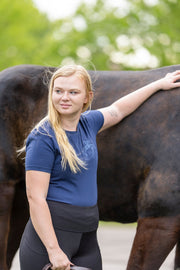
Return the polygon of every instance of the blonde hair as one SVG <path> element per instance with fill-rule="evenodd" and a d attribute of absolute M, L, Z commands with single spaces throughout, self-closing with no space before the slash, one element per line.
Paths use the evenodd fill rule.
<path fill-rule="evenodd" d="M 75 75 L 79 78 L 84 81 L 86 89 L 85 88 L 88 101 L 84 105 L 82 111 L 83 112 L 84 112 L 91 106 L 92 100 L 91 95 L 90 97 L 90 92 L 92 92 L 92 84 L 90 76 L 85 68 L 79 65 L 68 65 L 61 67 L 55 71 L 51 78 L 49 86 L 48 105 L 48 113 L 46 119 L 48 119 L 54 131 L 60 150 L 62 159 L 61 164 L 62 168 L 66 170 L 67 163 L 73 173 L 78 173 L 76 172 L 80 171 L 80 167 L 85 168 L 86 164 L 78 157 L 73 147 L 70 143 L 66 134 L 65 130 L 62 128 L 61 123 L 61 117 L 60 113 L 56 110 L 52 101 L 52 97 L 54 82 L 55 79 L 59 77 L 68 77 L 74 75 Z"/>

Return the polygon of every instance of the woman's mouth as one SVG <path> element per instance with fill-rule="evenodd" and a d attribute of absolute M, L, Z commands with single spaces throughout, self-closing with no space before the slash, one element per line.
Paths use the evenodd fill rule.
<path fill-rule="evenodd" d="M 63 109 L 67 109 L 68 108 L 72 106 L 69 104 L 60 104 Z"/>

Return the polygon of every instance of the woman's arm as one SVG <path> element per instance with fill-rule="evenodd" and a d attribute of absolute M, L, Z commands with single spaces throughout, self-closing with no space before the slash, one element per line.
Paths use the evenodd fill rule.
<path fill-rule="evenodd" d="M 52 269 L 56 269 L 56 268 L 64 270 L 69 270 L 71 263 L 65 254 L 60 248 L 56 237 L 52 222 L 51 216 L 48 205 L 46 201 L 47 193 L 49 185 L 50 175 L 51 174 L 43 172 L 37 171 L 26 171 L 26 189 L 30 210 L 30 216 L 34 227 L 41 240 L 45 246 L 47 250 L 49 257 L 50 261 L 53 265 Z"/>
<path fill-rule="evenodd" d="M 175 82 L 180 79 L 180 70 L 179 70 L 172 73 L 169 73 L 163 78 L 153 82 L 127 95 L 114 102 L 113 104 L 107 107 L 100 109 L 99 110 L 103 113 L 104 119 L 104 124 L 100 131 L 101 133 L 101 131 L 114 125 L 121 121 L 124 118 L 135 111 L 138 107 L 152 95 L 156 92 L 161 89 L 164 90 L 168 90 L 176 87 L 180 87 L 180 82 Z"/>

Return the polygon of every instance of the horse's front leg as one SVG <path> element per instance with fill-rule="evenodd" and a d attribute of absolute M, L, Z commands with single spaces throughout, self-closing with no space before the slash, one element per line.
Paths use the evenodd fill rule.
<path fill-rule="evenodd" d="M 0 185 L 0 270 L 8 270 L 6 259 L 7 249 L 8 238 L 9 230 L 10 219 L 12 204 L 13 198 L 14 196 L 15 186 L 13 182 L 1 182 Z"/>
<path fill-rule="evenodd" d="M 7 256 L 7 260 L 6 258 L 8 268 L 11 268 L 12 261 L 19 247 L 22 234 L 24 230 L 24 228 L 28 220 L 29 216 L 29 208 L 26 195 L 25 188 L 25 181 L 20 181 L 20 182 L 16 184 L 15 195 L 14 194 L 13 204 L 11 212 L 11 216 L 9 234 L 8 241 Z"/>
<path fill-rule="evenodd" d="M 175 255 L 175 259 L 174 270 L 180 270 L 180 237 L 177 243 Z"/>
<path fill-rule="evenodd" d="M 137 230 L 130 256 L 128 263 L 127 270 L 158 270 L 170 252 L 178 241 L 178 236 L 180 228 L 180 217 L 159 217 L 157 218 L 139 218 L 138 223 Z"/>

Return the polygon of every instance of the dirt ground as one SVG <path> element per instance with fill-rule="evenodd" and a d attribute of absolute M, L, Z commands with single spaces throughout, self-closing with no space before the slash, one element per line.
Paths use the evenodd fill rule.
<path fill-rule="evenodd" d="M 132 244 L 136 229 L 135 225 L 120 225 L 108 223 L 100 224 L 98 232 L 98 238 L 103 260 L 103 270 L 125 270 L 130 252 Z M 169 255 L 159 270 L 172 270 L 173 268 L 174 253 L 174 249 Z M 13 262 L 11 270 L 20 270 L 19 266 L 18 253 L 17 253 Z"/>

